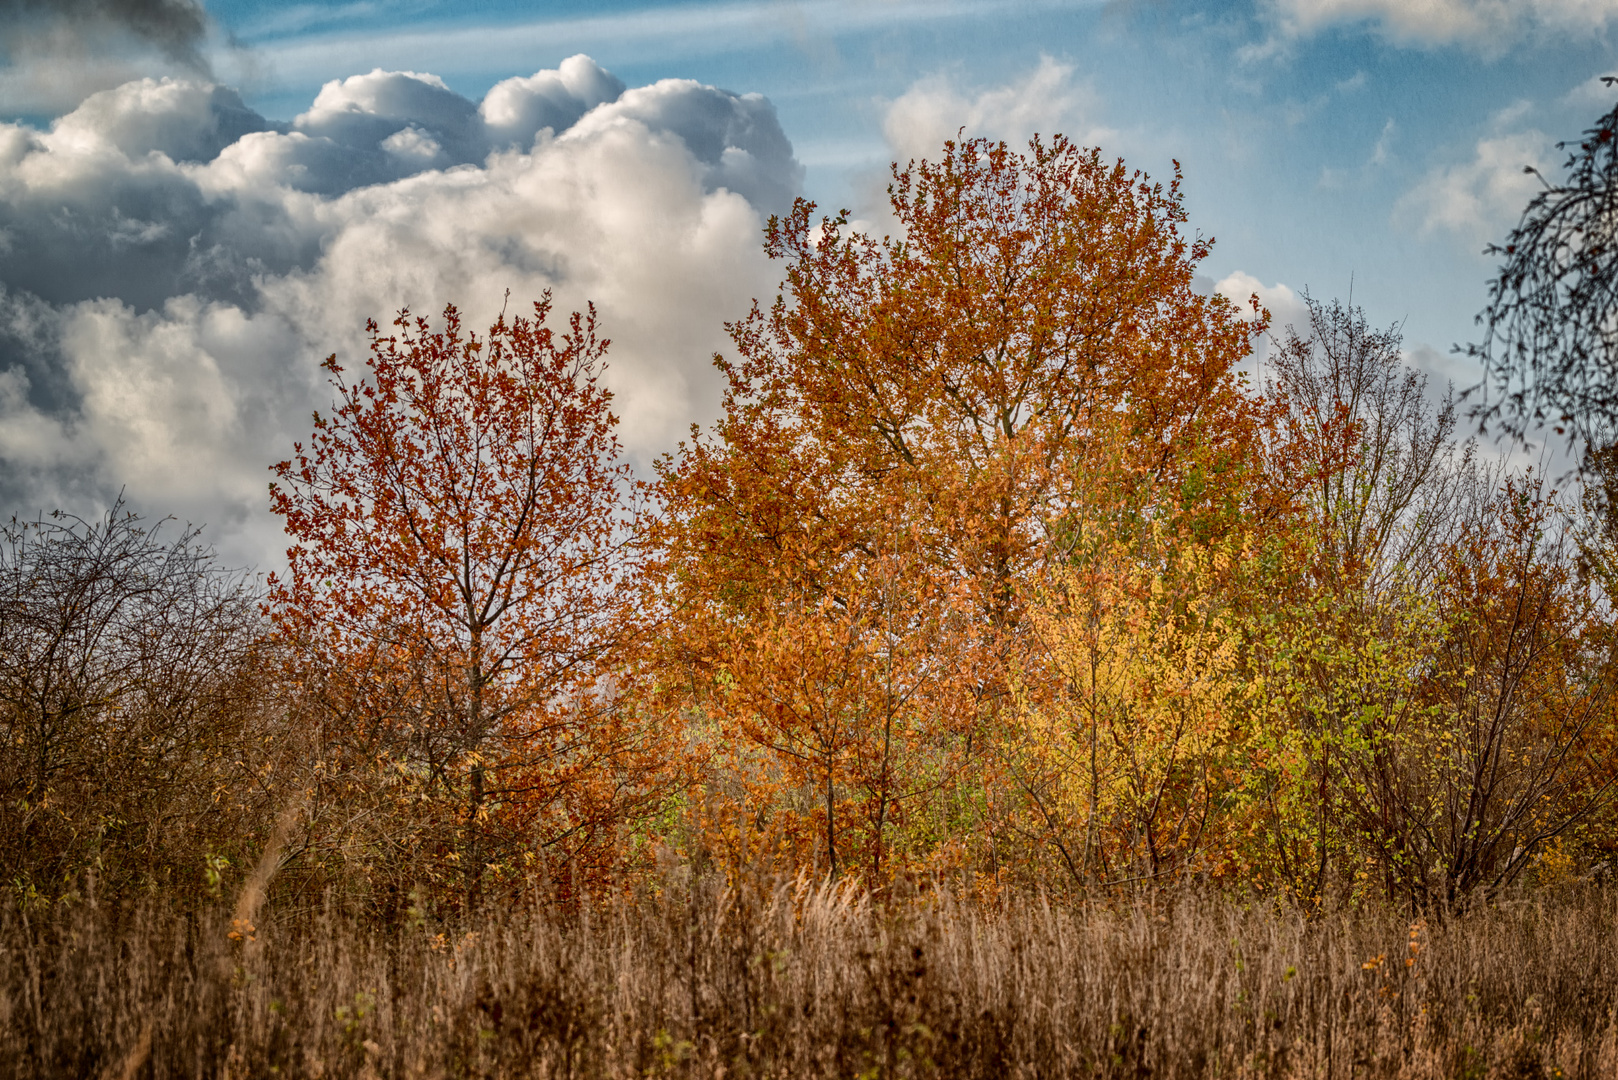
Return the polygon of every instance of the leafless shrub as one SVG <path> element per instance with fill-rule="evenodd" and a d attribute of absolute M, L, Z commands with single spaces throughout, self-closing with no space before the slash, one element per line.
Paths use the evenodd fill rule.
<path fill-rule="evenodd" d="M 0 526 L 0 870 L 7 885 L 54 895 L 95 878 L 109 888 L 135 882 L 199 885 L 206 871 L 246 857 L 244 822 L 263 820 L 285 741 L 272 722 L 274 699 L 257 675 L 263 654 L 256 597 L 244 576 L 221 568 L 191 528 L 170 537 L 124 510 L 120 501 L 98 522 L 62 515 Z"/>

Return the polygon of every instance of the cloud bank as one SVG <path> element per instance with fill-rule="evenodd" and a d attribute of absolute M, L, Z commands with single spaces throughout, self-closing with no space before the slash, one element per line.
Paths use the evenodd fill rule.
<path fill-rule="evenodd" d="M 281 546 L 266 508 L 267 466 L 308 431 L 310 411 L 330 403 L 317 363 L 332 351 L 355 367 L 363 356 L 365 318 L 386 322 L 400 306 L 431 315 L 451 300 L 485 326 L 509 289 L 515 306 L 551 287 L 562 312 L 595 301 L 612 341 L 609 375 L 628 448 L 644 457 L 667 446 L 718 400 L 708 358 L 726 343 L 721 325 L 774 286 L 761 246 L 762 220 L 797 194 L 803 173 L 768 101 L 677 79 L 631 89 L 583 55 L 554 69 L 497 84 L 479 103 L 464 99 L 431 74 L 376 71 L 327 84 L 303 115 L 274 124 L 247 108 L 234 90 L 200 79 L 144 79 L 94 94 L 45 130 L 0 123 L 0 507 L 25 513 L 60 506 L 93 511 L 124 486 L 138 508 L 209 522 L 209 534 L 233 556 L 263 564 Z"/>

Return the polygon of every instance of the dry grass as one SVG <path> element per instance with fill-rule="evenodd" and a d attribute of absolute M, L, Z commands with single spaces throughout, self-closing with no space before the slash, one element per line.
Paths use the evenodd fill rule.
<path fill-rule="evenodd" d="M 1208 896 L 1062 910 L 1032 900 L 987 913 L 934 896 L 884 906 L 845 891 L 786 887 L 754 894 L 707 883 L 568 916 L 537 904 L 493 913 L 451 929 L 421 919 L 387 928 L 333 910 L 276 916 L 273 905 L 249 921 L 233 908 L 193 918 L 153 905 L 114 907 L 85 903 L 51 912 L 7 907 L 0 917 L 0 1075 L 11 1077 L 475 1076 L 904 1077 L 1602 1077 L 1618 1077 L 1618 891 L 1569 889 L 1430 924 L 1362 911 L 1314 919 Z"/>

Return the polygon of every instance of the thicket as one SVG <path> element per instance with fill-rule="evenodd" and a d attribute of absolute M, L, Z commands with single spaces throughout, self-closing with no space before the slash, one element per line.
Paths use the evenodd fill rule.
<path fill-rule="evenodd" d="M 1308 325 L 1271 331 L 1265 313 L 1192 288 L 1209 243 L 1187 234 L 1178 177 L 1165 187 L 1060 140 L 1027 151 L 970 141 L 893 175 L 897 237 L 873 238 L 800 202 L 765 238 L 786 272 L 780 296 L 733 324 L 723 416 L 637 480 L 621 459 L 593 310 L 552 329 L 549 297 L 482 336 L 401 313 L 353 379 L 331 358 L 333 408 L 275 469 L 271 497 L 292 544 L 266 588 L 217 566 L 192 531 L 148 527 L 116 506 L 103 520 L 12 522 L 0 547 L 0 802 L 8 883 L 38 897 L 139 887 L 198 898 L 236 883 L 280 821 L 287 834 L 275 881 L 313 897 L 332 887 L 393 912 L 415 891 L 470 904 L 539 885 L 571 900 L 618 888 L 669 861 L 729 874 L 847 878 L 879 891 L 894 881 L 944 878 L 991 902 L 1009 888 L 1075 896 L 1193 882 L 1279 896 L 1303 906 L 1373 900 L 1417 911 L 1598 871 L 1612 856 L 1615 697 L 1611 481 L 1597 452 L 1588 497 L 1573 505 L 1534 475 L 1484 467 L 1456 430 L 1456 406 L 1405 364 L 1397 328 L 1376 329 L 1360 310 L 1308 298 Z M 1261 386 L 1241 372 L 1261 334 L 1271 338 Z"/>
<path fill-rule="evenodd" d="M 1456 429 L 1456 405 L 1404 363 L 1398 328 L 1377 329 L 1359 309 L 1308 299 L 1308 325 L 1273 330 L 1256 297 L 1246 309 L 1193 287 L 1210 242 L 1187 233 L 1181 193 L 1059 139 L 1021 152 L 975 140 L 893 174 L 894 237 L 871 237 L 801 201 L 765 238 L 785 272 L 780 296 L 732 323 L 723 415 L 638 480 L 622 462 L 593 309 L 552 328 L 550 297 L 481 335 L 401 313 L 353 378 L 331 357 L 332 407 L 274 471 L 271 500 L 291 539 L 285 570 L 259 583 L 221 568 L 195 535 L 124 514 L 11 523 L 0 543 L 0 858 L 7 885 L 3 1020 L 27 1073 L 102 1068 L 149 1053 L 157 1072 L 331 1068 L 454 1073 L 736 1069 L 978 1073 L 1012 1059 L 1038 1075 L 1140 1068 L 1318 1074 L 1400 1052 L 1413 1075 L 1452 1075 L 1520 1053 L 1584 1073 L 1613 1060 L 1610 971 L 1569 990 L 1548 954 L 1529 948 L 1530 925 L 1611 941 L 1610 897 L 1569 884 L 1603 875 L 1615 851 L 1617 456 L 1594 451 L 1586 496 L 1570 501 L 1533 474 L 1486 467 Z M 1576 1030 L 1492 991 L 1497 936 L 1544 1008 L 1577 1002 Z M 1446 941 L 1454 976 L 1419 976 L 1389 927 Z M 538 1065 L 511 1064 L 525 1038 L 489 1008 L 527 1015 Z M 789 904 L 772 881 L 835 882 Z M 57 1017 L 106 1031 L 75 1051 Z M 1263 336 L 1271 337 L 1261 384 L 1242 371 Z M 1275 979 L 1247 987 L 1249 951 Z"/>

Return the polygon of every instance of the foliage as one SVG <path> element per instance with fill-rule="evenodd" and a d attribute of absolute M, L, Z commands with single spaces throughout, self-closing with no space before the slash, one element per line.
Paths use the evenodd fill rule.
<path fill-rule="evenodd" d="M 635 485 L 620 457 L 609 393 L 598 380 L 608 342 L 597 334 L 594 312 L 574 313 L 559 336 L 548 327 L 549 296 L 534 304 L 533 318 L 498 319 L 485 337 L 463 333 L 458 311 L 447 307 L 441 331 L 401 311 L 398 335 L 382 336 L 374 323 L 365 379 L 350 384 L 334 356 L 325 363 L 338 398 L 331 416 L 316 416 L 310 443 L 276 466 L 271 501 L 291 537 L 287 576 L 269 578 L 269 608 L 323 709 L 334 750 L 350 764 L 377 765 L 446 833 L 430 838 L 475 892 L 487 868 L 524 851 L 558 849 L 557 863 L 590 864 L 610 855 L 650 734 L 626 700 L 633 673 L 614 665 L 635 631 L 625 581 L 632 569 Z"/>
<path fill-rule="evenodd" d="M 253 945 L 265 913 L 354 901 L 395 928 L 537 894 L 576 913 L 622 894 L 714 874 L 743 891 L 770 880 L 823 880 L 885 903 L 928 881 L 990 906 L 1037 893 L 1060 903 L 1218 887 L 1294 907 L 1316 920 L 1346 906 L 1451 915 L 1479 901 L 1599 873 L 1618 851 L 1618 668 L 1614 668 L 1618 455 L 1596 450 L 1579 507 L 1533 478 L 1485 468 L 1456 432 L 1456 404 L 1405 363 L 1399 328 L 1305 294 L 1309 321 L 1273 336 L 1262 387 L 1240 371 L 1269 318 L 1194 287 L 1211 242 L 1188 232 L 1178 174 L 1165 186 L 1058 137 L 1025 150 L 969 139 L 891 174 L 894 235 L 877 238 L 800 200 L 764 237 L 785 275 L 779 296 L 731 324 L 722 414 L 638 481 L 621 455 L 593 310 L 550 328 L 551 299 L 474 335 L 451 305 L 437 324 L 401 312 L 354 379 L 328 359 L 335 404 L 276 471 L 270 498 L 293 543 L 263 596 L 215 566 L 190 532 L 163 543 L 131 517 L 12 524 L 0 555 L 0 786 L 4 868 L 25 905 L 141 883 L 193 905 L 237 891 L 231 940 Z M 692 1027 L 639 1063 L 686 1061 Z"/>
<path fill-rule="evenodd" d="M 1235 370 L 1259 324 L 1243 322 L 1228 301 L 1195 292 L 1191 276 L 1209 245 L 1186 237 L 1178 175 L 1167 188 L 1058 138 L 1022 154 L 980 140 L 946 145 L 942 159 L 895 171 L 890 197 L 901 236 L 878 239 L 851 229 L 845 215 L 813 225 L 813 205 L 803 201 L 768 229 L 767 250 L 787 265 L 783 295 L 729 327 L 740 360 L 715 359 L 728 381 L 723 418 L 661 466 L 671 621 L 669 666 L 683 668 L 684 703 L 762 751 L 746 801 L 779 805 L 778 790 L 820 788 L 825 841 L 813 855 L 827 869 L 840 864 L 832 822 L 842 802 L 864 826 L 865 871 L 880 879 L 883 859 L 902 849 L 915 866 L 957 865 L 994 828 L 994 732 L 1012 708 L 1011 674 L 1032 642 L 1027 603 L 1044 566 L 1095 512 L 1124 531 L 1162 517 L 1214 532 L 1234 515 L 1267 509 L 1257 461 L 1262 406 L 1240 390 Z M 786 700 L 783 683 L 795 684 L 796 706 L 762 705 Z"/>
<path fill-rule="evenodd" d="M 1088 888 L 1162 881 L 1207 868 L 1209 853 L 1220 850 L 1221 810 L 1239 768 L 1246 689 L 1239 677 L 1241 637 L 1226 585 L 1230 570 L 1246 553 L 1231 540 L 1210 549 L 1184 543 L 1160 529 L 1148 544 L 1129 547 L 1103 540 L 1089 557 L 1062 567 L 1033 615 L 1043 676 L 1055 685 L 1032 695 L 1009 754 L 1009 773 L 1028 800 L 1029 831 L 1054 848 L 1074 884 Z"/>
<path fill-rule="evenodd" d="M 1436 409 L 1425 403 L 1425 385 L 1398 360 L 1398 332 L 1372 333 L 1359 313 L 1310 301 L 1311 337 L 1290 334 L 1276 361 L 1274 393 L 1288 412 L 1288 427 L 1314 447 L 1306 558 L 1290 589 L 1294 600 L 1256 624 L 1251 664 L 1257 690 L 1247 795 L 1259 848 L 1250 853 L 1249 874 L 1307 902 L 1374 895 L 1420 909 L 1509 886 L 1557 837 L 1574 833 L 1608 802 L 1614 707 L 1607 605 L 1601 592 L 1576 574 L 1564 512 L 1536 481 L 1488 475 L 1449 437 L 1454 414 L 1448 397 Z"/>

